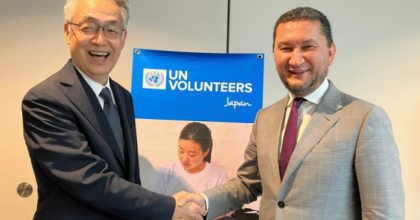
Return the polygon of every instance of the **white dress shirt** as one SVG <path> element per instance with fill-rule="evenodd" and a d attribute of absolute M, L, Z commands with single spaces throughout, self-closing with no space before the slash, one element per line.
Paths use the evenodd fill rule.
<path fill-rule="evenodd" d="M 305 130 L 315 110 L 321 99 L 329 87 L 329 83 L 326 78 L 321 85 L 312 93 L 304 97 L 306 101 L 302 102 L 298 110 L 298 123 L 297 127 L 298 129 L 297 144 Z M 283 140 L 285 131 L 287 123 L 295 96 L 293 94 L 289 93 L 290 98 L 288 104 L 287 102 L 287 107 L 285 117 L 283 121 L 282 129 L 281 134 L 281 140 Z M 280 150 L 281 151 L 283 141 L 280 141 Z"/>
<path fill-rule="evenodd" d="M 111 89 L 109 81 L 109 75 L 108 77 L 106 85 L 104 86 L 101 84 L 95 81 L 84 73 L 78 68 L 75 66 L 76 68 L 87 83 L 92 89 L 96 96 L 102 108 L 104 107 L 104 100 L 100 95 L 101 92 L 103 88 L 107 87 L 110 91 L 114 105 L 116 105 L 115 100 L 112 89 Z"/>

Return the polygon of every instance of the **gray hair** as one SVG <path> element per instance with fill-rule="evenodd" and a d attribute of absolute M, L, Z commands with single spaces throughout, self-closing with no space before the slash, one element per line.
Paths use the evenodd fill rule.
<path fill-rule="evenodd" d="M 120 7 L 121 11 L 121 14 L 124 21 L 124 25 L 126 29 L 128 23 L 129 17 L 129 0 L 111 0 L 109 1 L 113 1 Z M 67 21 L 71 21 L 71 19 L 74 13 L 73 10 L 74 10 L 74 6 L 78 0 L 66 0 L 66 2 L 64 8 L 64 12 L 65 20 Z"/>
<path fill-rule="evenodd" d="M 332 45 L 333 41 L 332 36 L 332 32 L 329 20 L 327 18 L 324 14 L 317 10 L 309 7 L 299 7 L 285 13 L 279 17 L 274 27 L 273 38 L 273 49 L 274 47 L 274 43 L 276 35 L 276 30 L 279 24 L 284 23 L 291 21 L 300 21 L 305 20 L 316 21 L 320 21 L 321 23 L 321 34 L 325 36 L 327 39 L 328 48 Z"/>

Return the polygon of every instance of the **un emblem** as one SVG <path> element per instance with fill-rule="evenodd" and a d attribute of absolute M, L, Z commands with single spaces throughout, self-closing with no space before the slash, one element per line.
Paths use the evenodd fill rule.
<path fill-rule="evenodd" d="M 160 72 L 156 71 L 151 71 L 146 73 L 146 81 L 148 85 L 154 87 L 158 87 L 163 83 L 165 79 L 164 75 Z"/>

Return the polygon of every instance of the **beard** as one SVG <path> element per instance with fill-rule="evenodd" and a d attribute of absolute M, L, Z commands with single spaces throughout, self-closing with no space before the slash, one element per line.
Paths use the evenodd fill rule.
<path fill-rule="evenodd" d="M 327 76 L 328 74 L 328 65 L 321 65 L 310 77 L 310 78 L 303 82 L 299 84 L 292 84 L 287 80 L 286 75 L 279 72 L 279 75 L 282 82 L 288 91 L 294 95 L 298 97 L 303 97 L 310 94 L 316 90 L 323 82 Z"/>
<path fill-rule="evenodd" d="M 288 82 L 286 80 L 282 80 L 283 83 L 286 88 L 293 94 L 298 97 L 302 97 L 307 95 L 311 93 L 313 89 L 312 89 L 314 86 L 314 81 L 315 81 L 314 77 L 311 77 L 310 79 L 302 84 L 296 84 L 292 85 Z"/>

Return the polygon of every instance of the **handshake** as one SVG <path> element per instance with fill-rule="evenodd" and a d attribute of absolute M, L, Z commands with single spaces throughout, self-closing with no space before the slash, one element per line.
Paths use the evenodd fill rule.
<path fill-rule="evenodd" d="M 172 217 L 173 220 L 202 220 L 207 213 L 206 209 L 207 210 L 205 198 L 202 195 L 198 194 L 194 194 L 188 193 L 184 191 L 177 192 L 179 193 L 173 195 L 176 201 L 176 205 L 173 216 Z"/>

